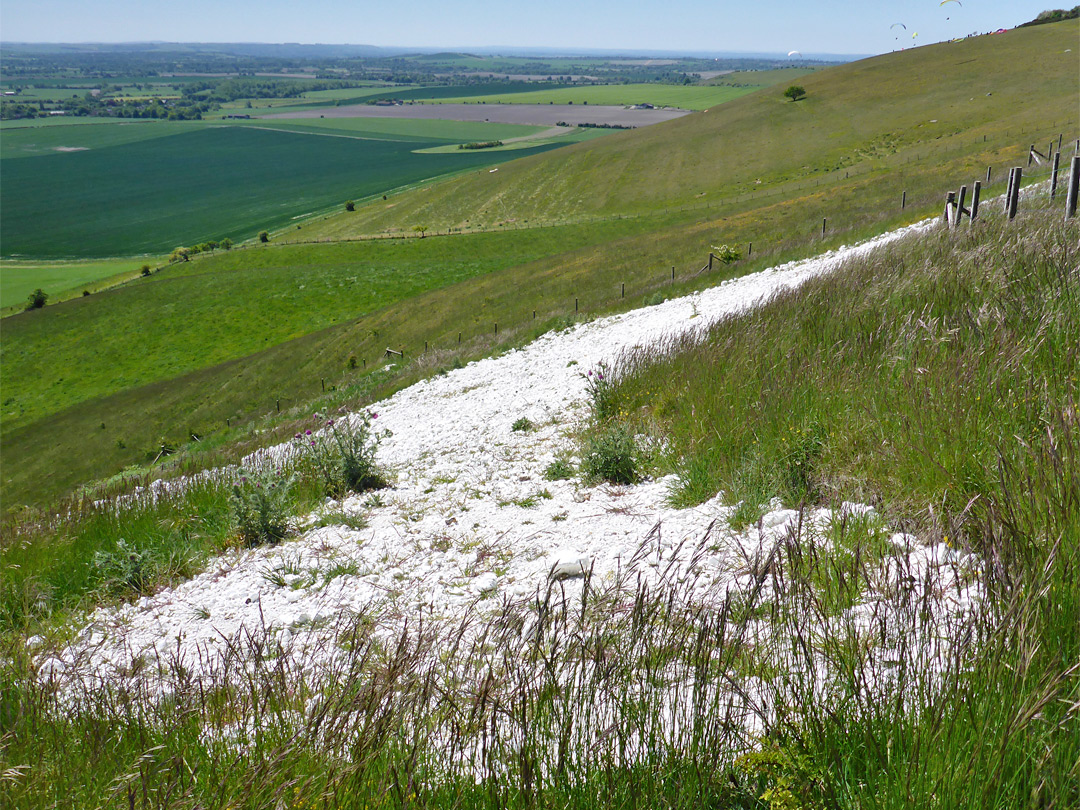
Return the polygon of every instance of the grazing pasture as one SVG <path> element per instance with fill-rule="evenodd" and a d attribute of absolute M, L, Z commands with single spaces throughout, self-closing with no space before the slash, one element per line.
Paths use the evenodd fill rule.
<path fill-rule="evenodd" d="M 288 340 L 366 315 L 428 291 L 542 258 L 552 251 L 550 231 L 473 234 L 463 238 L 435 238 L 286 246 L 271 245 L 208 256 L 170 266 L 148 278 L 98 297 L 82 298 L 5 320 L 0 380 L 5 394 L 4 427 L 6 431 L 75 404 L 252 354 Z M 557 230 L 562 251 L 574 249 L 628 233 L 635 223 L 613 222 L 604 227 L 569 227 Z M 57 355 L 66 358 L 62 365 L 52 361 Z"/>
<path fill-rule="evenodd" d="M 671 123 L 570 146 L 556 155 L 536 155 L 397 194 L 359 201 L 354 212 L 336 211 L 281 230 L 273 241 L 351 239 L 427 226 L 429 238 L 408 240 L 434 250 L 432 233 L 442 232 L 448 251 L 464 250 L 472 231 L 513 229 L 513 240 L 538 239 L 537 260 L 504 265 L 365 314 L 356 313 L 328 326 L 308 319 L 301 337 L 267 333 L 267 348 L 211 366 L 155 369 L 157 382 L 112 381 L 93 392 L 102 379 L 93 363 L 63 376 L 47 367 L 56 353 L 47 330 L 20 345 L 27 358 L 3 363 L 3 374 L 30 379 L 42 369 L 49 384 L 22 383 L 25 389 L 5 411 L 5 502 L 39 502 L 88 480 L 155 457 L 164 436 L 175 446 L 198 432 L 200 449 L 223 441 L 241 426 L 266 432 L 267 421 L 324 395 L 351 404 L 449 365 L 519 341 L 580 311 L 582 317 L 627 308 L 645 298 L 714 285 L 725 278 L 864 238 L 940 211 L 944 191 L 992 174 L 983 196 L 1002 193 L 1007 167 L 1024 164 L 1030 142 L 1078 136 L 1069 114 L 1077 96 L 1074 22 L 892 54 L 815 73 L 806 79 L 807 101 L 791 105 L 774 88 Z M 737 245 L 746 257 L 729 268 L 699 273 L 710 245 Z M 410 361 L 372 383 L 370 374 L 388 345 L 407 350 Z M 171 275 L 213 268 L 201 260 L 136 283 L 133 288 L 177 282 Z M 130 327 L 119 308 L 109 344 L 130 353 Z M 195 308 L 178 303 L 163 319 L 179 333 Z M 90 302 L 136 301 L 118 292 L 64 304 L 54 317 Z M 14 320 L 46 322 L 48 309 L 5 322 L 4 352 L 9 351 Z M 312 310 L 333 309 L 344 287 L 326 290 Z M 241 329 L 265 330 L 266 314 L 233 322 Z M 297 287 L 310 270 L 299 258 L 291 263 Z M 566 226 L 590 235 L 573 247 Z M 305 136 L 235 129 L 230 132 L 300 138 Z M 223 283 L 218 272 L 201 276 L 209 288 Z M 246 249 L 229 261 L 245 261 L 264 254 Z M 949 82 L 923 82 L 921 77 L 949 75 Z M 146 143 L 177 143 L 185 134 Z M 15 166 L 53 158 L 6 161 Z M 469 156 L 454 154 L 440 156 L 455 163 Z M 195 344 L 196 355 L 218 351 Z M 101 155 L 101 149 L 61 157 Z M 796 131 L 800 149 L 788 148 Z M 227 340 L 250 341 L 238 332 Z M 278 302 L 265 297 L 268 312 Z"/>

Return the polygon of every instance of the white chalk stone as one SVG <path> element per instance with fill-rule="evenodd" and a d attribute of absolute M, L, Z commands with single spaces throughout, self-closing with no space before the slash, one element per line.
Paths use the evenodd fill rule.
<path fill-rule="evenodd" d="M 591 567 L 593 561 L 590 557 L 574 551 L 561 551 L 549 558 L 549 565 L 548 576 L 552 579 L 563 579 L 586 576 Z"/>
<path fill-rule="evenodd" d="M 488 572 L 480 575 L 474 578 L 471 585 L 473 592 L 479 595 L 492 593 L 498 588 L 498 576 L 492 572 Z"/>

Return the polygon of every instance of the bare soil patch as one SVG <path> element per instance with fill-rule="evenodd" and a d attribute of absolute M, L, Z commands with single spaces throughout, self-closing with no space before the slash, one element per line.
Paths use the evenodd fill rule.
<path fill-rule="evenodd" d="M 560 122 L 577 125 L 586 123 L 641 127 L 670 120 L 689 114 L 688 110 L 671 108 L 655 109 L 628 109 L 620 106 L 525 104 L 411 104 L 388 106 L 358 104 L 260 116 L 264 119 L 337 118 L 398 118 L 492 122 L 544 126 L 553 126 Z"/>

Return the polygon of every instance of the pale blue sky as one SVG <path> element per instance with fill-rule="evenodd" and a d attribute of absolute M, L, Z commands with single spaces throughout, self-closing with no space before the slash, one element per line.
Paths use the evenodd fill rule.
<path fill-rule="evenodd" d="M 1056 7 L 1051 0 L 956 0 L 940 5 L 940 0 L 730 0 L 677 0 L 646 2 L 639 0 L 418 0 L 169 0 L 4 0 L 0 6 L 0 39 L 11 42 L 117 42 L 148 41 L 349 43 L 388 46 L 475 48 L 496 46 L 694 51 L 877 53 L 1015 25 L 1033 18 L 1042 10 Z M 907 31 L 889 26 L 903 22 Z"/>

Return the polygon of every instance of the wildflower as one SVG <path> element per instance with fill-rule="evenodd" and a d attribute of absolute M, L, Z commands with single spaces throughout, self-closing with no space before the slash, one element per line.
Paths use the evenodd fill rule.
<path fill-rule="evenodd" d="M 305 431 L 305 435 L 309 436 L 312 435 L 312 431 L 310 429 Z"/>

